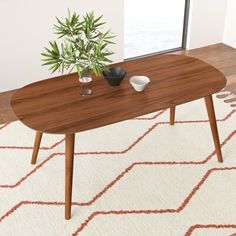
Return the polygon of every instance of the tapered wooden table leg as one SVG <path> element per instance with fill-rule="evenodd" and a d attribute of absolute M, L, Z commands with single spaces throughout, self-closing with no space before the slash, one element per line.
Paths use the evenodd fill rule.
<path fill-rule="evenodd" d="M 170 110 L 170 125 L 174 125 L 175 121 L 175 107 L 171 107 Z"/>
<path fill-rule="evenodd" d="M 36 130 L 36 134 L 34 144 L 33 152 L 31 160 L 31 164 L 35 164 L 36 163 L 39 150 L 42 137 L 42 134 L 44 133 L 37 131 Z"/>
<path fill-rule="evenodd" d="M 215 148 L 215 149 L 217 156 L 219 162 L 223 162 L 223 159 L 221 151 L 221 146 L 220 144 L 218 132 L 216 120 L 214 108 L 212 97 L 210 94 L 209 96 L 205 97 L 205 101 L 208 115 L 211 128 L 211 130 L 214 142 Z"/>
<path fill-rule="evenodd" d="M 71 218 L 71 211 L 72 193 L 73 174 L 74 150 L 74 142 L 75 134 L 66 134 L 65 145 L 66 154 L 65 155 L 65 219 L 68 220 Z"/>

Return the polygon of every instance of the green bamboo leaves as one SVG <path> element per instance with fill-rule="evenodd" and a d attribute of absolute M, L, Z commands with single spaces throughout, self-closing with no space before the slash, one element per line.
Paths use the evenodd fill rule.
<path fill-rule="evenodd" d="M 72 16 L 69 10 L 68 15 L 64 21 L 56 18 L 57 22 L 54 26 L 55 33 L 62 42 L 59 44 L 55 41 L 49 42 L 49 47 L 45 47 L 44 53 L 40 53 L 43 57 L 43 65 L 51 66 L 48 69 L 53 73 L 58 70 L 64 74 L 64 69 L 70 73 L 75 68 L 80 76 L 84 76 L 89 71 L 93 72 L 95 75 L 99 76 L 103 71 L 107 70 L 107 65 L 112 62 L 109 58 L 114 53 L 108 49 L 109 45 L 115 43 L 111 40 L 115 37 L 110 30 L 103 32 L 102 27 L 106 24 L 102 20 L 103 16 L 95 17 L 94 12 L 91 12 L 82 17 L 74 12 Z"/>

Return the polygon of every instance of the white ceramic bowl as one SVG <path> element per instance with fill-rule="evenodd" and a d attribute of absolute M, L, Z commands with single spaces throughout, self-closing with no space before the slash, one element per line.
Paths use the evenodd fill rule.
<path fill-rule="evenodd" d="M 84 76 L 86 77 L 79 78 L 79 81 L 82 83 L 88 83 L 92 81 L 92 78 L 88 76 Z"/>
<path fill-rule="evenodd" d="M 134 76 L 129 79 L 129 80 L 134 89 L 138 92 L 140 92 L 144 90 L 150 81 L 150 79 L 148 77 L 144 76 Z"/>

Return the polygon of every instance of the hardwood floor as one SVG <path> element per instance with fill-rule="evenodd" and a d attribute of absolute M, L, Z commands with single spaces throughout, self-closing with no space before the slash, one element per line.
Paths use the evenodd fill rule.
<path fill-rule="evenodd" d="M 233 48 L 224 44 L 216 44 L 214 45 L 205 47 L 188 51 L 185 50 L 181 51 L 175 53 L 180 54 L 182 54 L 187 55 L 198 58 L 212 65 L 218 69 L 222 72 L 223 72 L 226 77 L 236 76 L 236 49 Z"/>
<path fill-rule="evenodd" d="M 0 124 L 7 123 L 17 120 L 17 118 L 14 113 L 11 107 L 10 102 L 11 98 L 15 92 L 17 90 L 11 90 L 13 91 L 9 91 L 1 93 L 0 94 Z"/>
<path fill-rule="evenodd" d="M 227 78 L 228 83 L 226 87 L 226 91 L 230 91 L 232 93 L 236 94 L 236 50 L 226 45 L 222 44 L 218 44 L 214 45 L 201 48 L 188 51 L 184 50 L 174 53 L 177 54 L 182 54 L 187 55 L 198 58 L 212 65 L 224 73 Z M 0 93 L 0 124 L 11 122 L 17 120 L 17 119 L 12 110 L 10 104 L 10 100 L 12 96 L 16 90 Z"/>
<path fill-rule="evenodd" d="M 223 100 L 225 103 L 229 103 L 233 108 L 236 107 L 236 49 L 233 48 L 224 44 L 218 44 L 210 46 L 201 48 L 188 51 L 183 51 L 177 52 L 175 53 L 182 54 L 183 54 L 195 57 L 207 62 L 223 72 L 227 79 L 227 84 L 225 88 L 223 90 L 221 94 L 217 95 L 218 98 Z"/>

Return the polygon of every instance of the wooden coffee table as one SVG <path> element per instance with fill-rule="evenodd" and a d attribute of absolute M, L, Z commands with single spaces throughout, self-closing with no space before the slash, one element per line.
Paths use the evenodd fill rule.
<path fill-rule="evenodd" d="M 93 80 L 93 92 L 91 96 L 81 96 L 79 83 L 76 74 L 72 74 L 53 78 L 37 82 L 26 86 L 18 90 L 12 98 L 11 104 L 14 111 L 19 120 L 32 129 L 37 131 L 36 135 L 31 163 L 35 165 L 43 132 L 44 133 L 57 134 L 61 134 L 65 135 L 65 218 L 70 220 L 71 214 L 72 182 L 73 176 L 73 165 L 75 133 L 100 127 L 129 119 L 149 113 L 164 109 L 170 108 L 170 124 L 174 125 L 175 107 L 180 104 L 186 103 L 204 97 L 206 105 L 217 156 L 219 163 L 223 161 L 218 134 L 216 121 L 212 98 L 212 94 L 222 89 L 226 85 L 226 80 L 223 74 L 210 65 L 197 59 L 185 56 L 177 55 L 158 55 L 116 64 L 113 66 L 119 66 L 127 71 L 127 76 L 119 87 L 110 87 L 105 80 L 100 77 Z M 139 93 L 134 90 L 127 79 L 134 75 L 146 75 L 152 80 L 145 91 Z"/>

